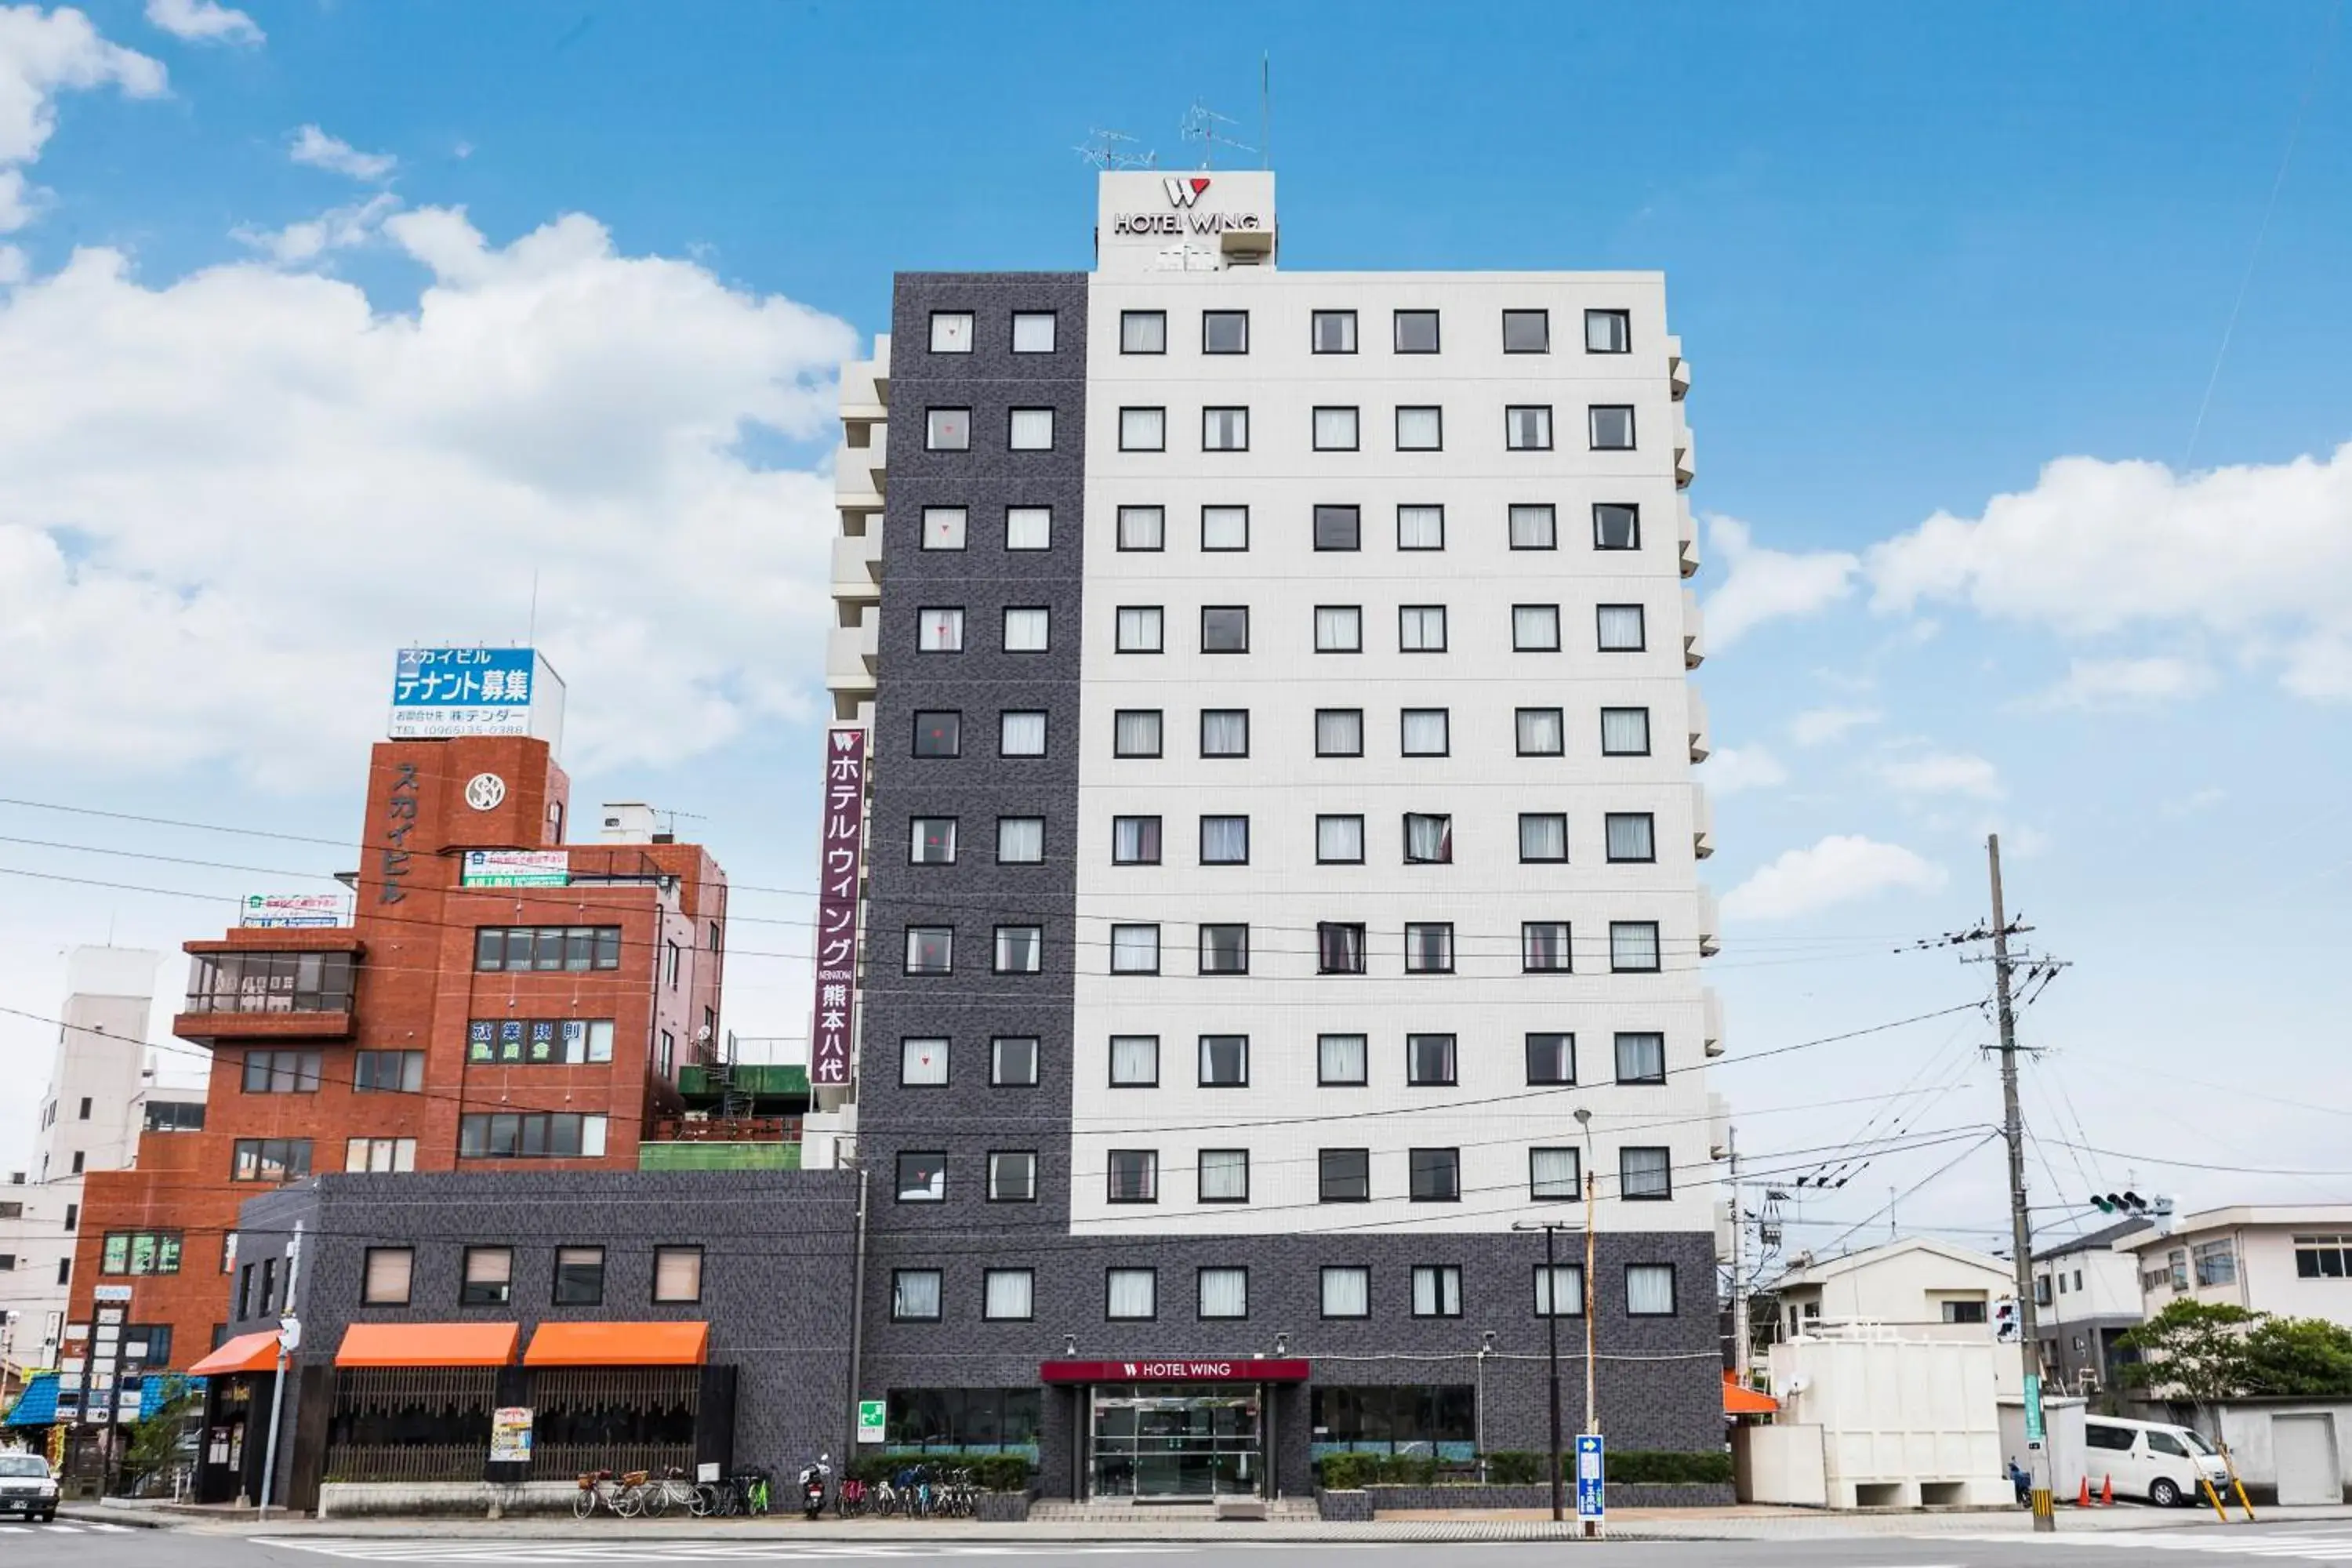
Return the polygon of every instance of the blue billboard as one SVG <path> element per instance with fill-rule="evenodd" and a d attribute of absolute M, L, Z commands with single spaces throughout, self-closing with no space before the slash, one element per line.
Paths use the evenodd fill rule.
<path fill-rule="evenodd" d="M 398 651 L 388 734 L 392 739 L 424 739 L 478 734 L 529 734 L 541 669 L 534 649 L 516 647 L 411 647 Z"/>

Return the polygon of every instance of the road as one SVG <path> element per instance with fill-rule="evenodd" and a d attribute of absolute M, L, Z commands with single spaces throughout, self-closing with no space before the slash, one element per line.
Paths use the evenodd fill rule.
<path fill-rule="evenodd" d="M 142 1530 L 82 1522 L 39 1526 L 0 1522 L 0 1568 L 341 1568 L 356 1563 L 487 1565 L 777 1563 L 877 1561 L 917 1568 L 954 1568 L 973 1559 L 1038 1568 L 1091 1568 L 1097 1558 L 1150 1556 L 1157 1568 L 1263 1568 L 1269 1552 L 1279 1552 L 1301 1568 L 1554 1568 L 1568 1555 L 1573 1568 L 2247 1568 L 2261 1560 L 2352 1564 L 2352 1521 L 2221 1527 L 2188 1526 L 2036 1538 L 2013 1531 L 1954 1530 L 1773 1540 L 1531 1542 L 1429 1540 L 1374 1542 L 1255 1540 L 1047 1543 L 1036 1542 L 794 1541 L 784 1530 L 741 1536 L 664 1536 L 612 1525 L 583 1526 L 578 1535 L 255 1536 L 203 1530 Z"/>

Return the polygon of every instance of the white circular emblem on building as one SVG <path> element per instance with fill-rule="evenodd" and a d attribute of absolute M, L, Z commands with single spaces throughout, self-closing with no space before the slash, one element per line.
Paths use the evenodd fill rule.
<path fill-rule="evenodd" d="M 495 773 L 484 773 L 476 775 L 468 781 L 465 790 L 465 798 L 470 807 L 478 811 L 488 811 L 499 805 L 506 797 L 507 788 L 503 779 Z"/>

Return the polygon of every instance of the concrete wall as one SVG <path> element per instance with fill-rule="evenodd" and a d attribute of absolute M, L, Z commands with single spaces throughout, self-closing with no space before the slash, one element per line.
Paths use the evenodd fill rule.
<path fill-rule="evenodd" d="M 1735 1456 L 1739 1468 L 1738 1501 L 1806 1507 L 1823 1507 L 1828 1500 L 1823 1428 L 1818 1425 L 1779 1422 L 1768 1426 L 1743 1425 L 1735 1436 Z"/>
<path fill-rule="evenodd" d="M 1994 1346 L 1942 1341 L 1853 1338 L 1797 1340 L 1770 1347 L 1771 1379 L 1790 1423 L 1821 1426 L 1829 1507 L 1999 1503 L 2011 1495 L 2002 1459 L 1995 1402 Z"/>

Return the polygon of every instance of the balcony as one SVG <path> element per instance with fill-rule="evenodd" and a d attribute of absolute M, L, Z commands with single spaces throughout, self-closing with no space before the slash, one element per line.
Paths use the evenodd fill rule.
<path fill-rule="evenodd" d="M 740 1117 L 657 1120 L 651 1125 L 650 1135 L 637 1145 L 640 1171 L 771 1171 L 801 1169 L 801 1120 L 796 1117 Z"/>
<path fill-rule="evenodd" d="M 1707 1098 L 1707 1122 L 1710 1159 L 1725 1160 L 1729 1155 L 1730 1108 L 1727 1097 L 1711 1092 Z"/>
<path fill-rule="evenodd" d="M 1712 957 L 1720 952 L 1720 919 L 1717 898 L 1710 889 L 1702 885 L 1696 890 L 1698 911 L 1698 952 L 1703 957 Z"/>
<path fill-rule="evenodd" d="M 1701 560 L 1698 533 L 1696 522 L 1689 510 L 1686 499 L 1678 497 L 1678 515 L 1679 566 L 1681 575 L 1686 579 L 1696 575 L 1700 569 Z"/>
<path fill-rule="evenodd" d="M 874 357 L 868 360 L 848 362 L 841 367 L 839 385 L 839 416 L 845 424 L 880 422 L 887 418 L 887 375 L 889 340 L 887 335 L 876 338 Z"/>
<path fill-rule="evenodd" d="M 328 1040 L 348 1037 L 352 1032 L 352 994 L 357 940 L 342 935 L 339 951 L 281 951 L 231 948 L 210 943 L 192 953 L 189 986 L 183 1011 L 174 1016 L 173 1035 L 189 1039 Z"/>
<path fill-rule="evenodd" d="M 845 693 L 871 697 L 876 689 L 878 667 L 878 605 L 869 605 L 858 608 L 856 624 L 834 627 L 827 637 L 826 685 L 838 697 Z"/>
<path fill-rule="evenodd" d="M 1707 1058 L 1717 1058 L 1725 1054 L 1723 1013 L 1719 994 L 1711 987 L 1704 987 L 1701 994 L 1703 1049 Z"/>
<path fill-rule="evenodd" d="M 1693 591 L 1686 589 L 1683 593 L 1684 622 L 1683 638 L 1686 670 L 1696 668 L 1705 660 L 1704 617 L 1696 595 Z"/>
<path fill-rule="evenodd" d="M 1666 339 L 1670 395 L 1675 401 L 1679 402 L 1686 396 L 1692 382 L 1689 363 L 1683 356 L 1679 336 Z"/>
<path fill-rule="evenodd" d="M 854 445 L 846 441 L 835 450 L 835 504 L 841 510 L 872 514 L 883 510 L 887 447 L 887 426 L 877 424 L 864 427 L 868 438 L 865 445 Z"/>
<path fill-rule="evenodd" d="M 1695 858 L 1703 859 L 1710 857 L 1714 852 L 1712 812 L 1710 801 L 1703 785 L 1694 782 L 1692 786 L 1692 818 Z"/>
<path fill-rule="evenodd" d="M 1675 483 L 1678 489 L 1687 489 L 1696 478 L 1694 437 L 1688 427 L 1681 422 L 1679 405 L 1677 406 L 1674 449 Z"/>
<path fill-rule="evenodd" d="M 864 604 L 878 601 L 882 566 L 882 525 L 879 514 L 867 515 L 864 533 L 837 535 L 832 544 L 831 591 L 835 601 Z"/>
<path fill-rule="evenodd" d="M 1687 724 L 1690 761 L 1694 763 L 1704 762 L 1710 752 L 1707 710 L 1701 693 L 1694 687 L 1686 686 L 1687 708 Z"/>

